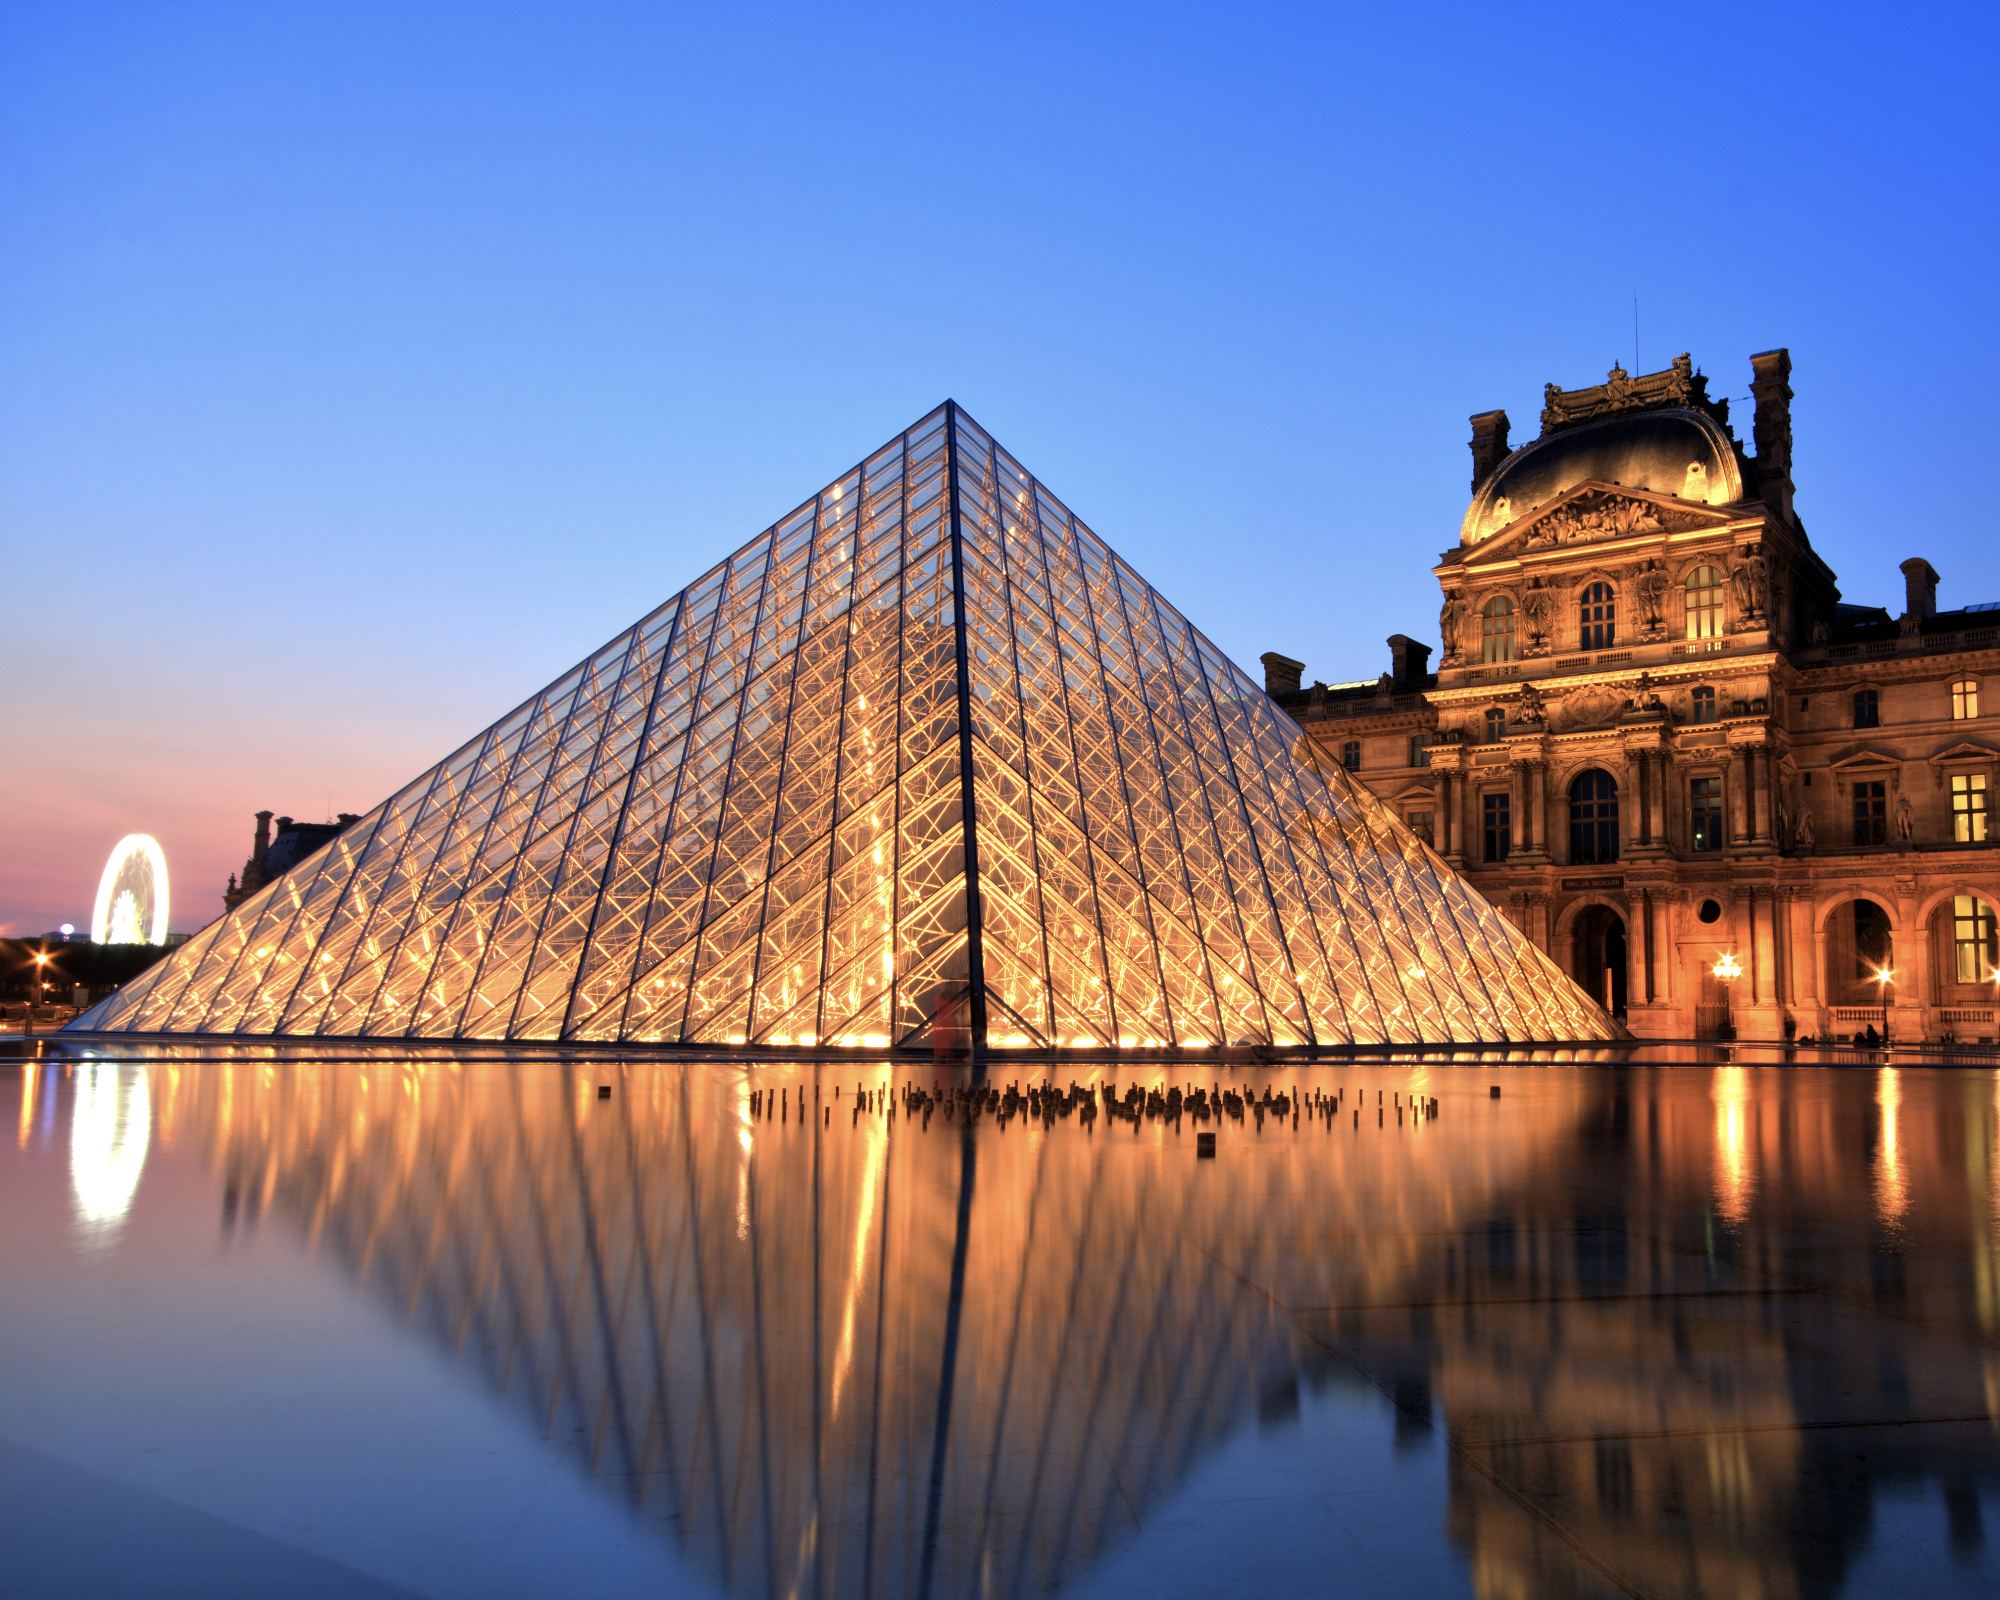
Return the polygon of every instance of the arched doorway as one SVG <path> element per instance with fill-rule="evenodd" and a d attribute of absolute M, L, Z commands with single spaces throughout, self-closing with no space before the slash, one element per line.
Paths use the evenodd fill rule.
<path fill-rule="evenodd" d="M 1625 921 L 1611 908 L 1601 904 L 1588 906 L 1580 913 L 1573 927 L 1573 974 L 1582 988 L 1615 1015 L 1623 1015 L 1627 1004 L 1627 951 Z"/>
<path fill-rule="evenodd" d="M 1838 1037 L 1852 1036 L 1871 1026 L 1886 1032 L 1889 1024 L 1888 1009 L 1896 1003 L 1906 976 L 1894 970 L 1893 929 L 1889 911 L 1874 900 L 1858 897 L 1838 904 L 1825 920 L 1821 941 L 1825 959 L 1824 988 L 1826 1003 L 1832 1010 L 1832 1032 Z"/>

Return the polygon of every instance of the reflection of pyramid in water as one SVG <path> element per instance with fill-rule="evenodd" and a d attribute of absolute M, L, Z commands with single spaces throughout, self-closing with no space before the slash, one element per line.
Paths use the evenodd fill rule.
<path fill-rule="evenodd" d="M 941 1009 L 996 1046 L 1604 1039 L 1613 1026 L 1539 951 L 1313 747 L 1253 683 L 959 411 L 947 404 L 74 1025 L 80 1031 L 875 1046 L 924 1040 Z"/>

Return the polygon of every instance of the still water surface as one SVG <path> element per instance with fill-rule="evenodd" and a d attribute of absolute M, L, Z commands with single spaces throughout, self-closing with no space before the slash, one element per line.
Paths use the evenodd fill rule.
<path fill-rule="evenodd" d="M 1120 1072 L 1063 1072 L 1090 1094 L 971 1114 L 950 1073 L 843 1062 L 753 1068 L 643 1058 L 262 1056 L 160 1050 L 0 1064 L 0 1207 L 0 1591 L 10 1595 L 897 1596 L 1265 1594 L 1783 1596 L 1987 1593 L 2000 1579 L 1989 1536 L 2000 1456 L 2000 1074 L 1945 1068 L 1339 1066 L 1146 1070 L 1138 1081 L 1286 1096 L 1295 1115 L 1121 1116 L 1100 1093 Z"/>

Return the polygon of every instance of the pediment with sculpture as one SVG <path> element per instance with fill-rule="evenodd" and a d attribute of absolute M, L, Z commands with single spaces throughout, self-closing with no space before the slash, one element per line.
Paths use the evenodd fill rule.
<path fill-rule="evenodd" d="M 1592 482 L 1578 486 L 1550 504 L 1533 510 L 1470 550 L 1465 565 L 1469 570 L 1497 559 L 1514 560 L 1527 553 L 1604 543 L 1622 539 L 1723 527 L 1731 520 L 1725 515 L 1696 509 L 1672 498 Z"/>

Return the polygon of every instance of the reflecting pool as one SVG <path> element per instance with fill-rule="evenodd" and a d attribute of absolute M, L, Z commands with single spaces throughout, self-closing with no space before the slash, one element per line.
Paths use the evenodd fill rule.
<path fill-rule="evenodd" d="M 975 1087 L 964 1065 L 849 1060 L 748 1065 L 656 1056 L 234 1051 L 221 1043 L 0 1060 L 0 1528 L 0 1592 L 16 1595 L 910 1596 L 1267 1594 L 1796 1597 L 1984 1592 L 2000 1580 L 1985 1524 L 2000 1489 L 2000 1072 L 1918 1065 L 1389 1063 L 997 1067 Z"/>

